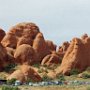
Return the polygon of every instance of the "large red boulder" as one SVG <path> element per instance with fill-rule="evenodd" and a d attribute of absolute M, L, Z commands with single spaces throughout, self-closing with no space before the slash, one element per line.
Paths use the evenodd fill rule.
<path fill-rule="evenodd" d="M 15 62 L 19 64 L 27 63 L 30 64 L 35 63 L 36 58 L 36 54 L 34 50 L 30 45 L 26 44 L 23 44 L 19 46 L 16 50 L 14 54 Z"/>
<path fill-rule="evenodd" d="M 22 82 L 25 82 L 25 77 L 22 71 L 20 69 L 15 71 L 14 72 L 6 78 L 8 79 L 6 80 L 10 80 L 14 79 L 18 80 Z"/>
<path fill-rule="evenodd" d="M 84 40 L 89 36 L 86 34 L 85 34 L 81 36 L 81 39 Z"/>
<path fill-rule="evenodd" d="M 20 66 L 18 70 L 14 71 L 11 75 L 7 77 L 7 80 L 10 80 L 14 78 L 21 81 L 21 82 L 25 82 L 30 79 L 31 80 L 36 82 L 41 81 L 41 77 L 40 76 L 37 72 L 37 71 L 34 70 L 34 68 L 27 65 L 23 65 L 21 66 Z"/>
<path fill-rule="evenodd" d="M 41 77 L 36 70 L 37 69 L 35 69 L 32 67 L 28 65 L 22 65 L 20 68 L 23 73 L 24 74 L 26 79 L 28 80 L 28 78 L 29 78 L 34 81 L 41 81 L 42 78 Z"/>
<path fill-rule="evenodd" d="M 51 54 L 50 54 L 46 56 L 45 56 L 41 63 L 41 65 L 45 65 L 50 66 L 55 64 L 59 64 L 61 61 L 59 56 L 55 53 Z"/>

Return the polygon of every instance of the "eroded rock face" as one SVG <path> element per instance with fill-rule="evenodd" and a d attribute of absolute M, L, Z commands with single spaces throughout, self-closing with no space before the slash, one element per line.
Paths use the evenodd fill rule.
<path fill-rule="evenodd" d="M 1 42 L 5 35 L 4 29 L 3 31 L 0 27 L 0 42 Z"/>
<path fill-rule="evenodd" d="M 30 79 L 37 82 L 42 80 L 42 79 L 36 70 L 32 67 L 28 65 L 22 65 L 20 68 L 23 73 L 25 76 L 25 77 L 27 81 L 29 77 Z"/>
<path fill-rule="evenodd" d="M 15 49 L 8 47 L 6 47 L 7 53 L 12 56 L 14 56 L 15 50 Z"/>
<path fill-rule="evenodd" d="M 14 72 L 8 77 L 7 76 L 7 80 L 10 80 L 14 78 L 21 81 L 21 82 L 25 82 L 29 79 L 30 79 L 37 82 L 42 80 L 41 79 L 41 78 L 37 72 L 31 67 L 27 65 L 23 65 L 21 66 L 20 67 L 20 68 Z"/>
<path fill-rule="evenodd" d="M 86 68 L 90 66 L 90 37 L 85 37 L 84 40 L 78 38 L 74 38 L 70 44 L 70 45 L 67 51 L 66 52 L 66 53 L 62 61 L 61 66 L 60 66 L 56 69 L 56 73 L 58 74 L 61 73 L 67 75 L 69 75 L 71 70 L 72 69 L 76 68 L 77 69 L 81 72 L 86 69 Z"/>
<path fill-rule="evenodd" d="M 56 47 L 57 47 L 52 41 L 46 40 L 46 43 L 49 48 L 51 51 L 52 53 L 52 51 L 56 51 Z"/>
<path fill-rule="evenodd" d="M 33 43 L 34 38 L 35 38 L 39 31 L 39 28 L 33 23 L 22 23 L 18 24 L 10 29 L 10 31 L 6 34 L 1 43 L 6 47 L 16 48 L 17 47 L 22 44 L 27 44 L 32 45 Z"/>
<path fill-rule="evenodd" d="M 41 63 L 41 65 L 45 65 L 50 66 L 54 64 L 59 64 L 60 62 L 60 57 L 55 53 L 48 55 L 45 57 L 44 58 Z"/>
<path fill-rule="evenodd" d="M 10 64 L 14 64 L 15 63 L 14 60 L 14 56 L 13 56 L 14 54 L 14 50 L 12 48 L 6 47 L 7 48 L 3 47 L 3 46 L 0 42 L 0 71 L 3 71 L 5 67 L 9 65 Z"/>
<path fill-rule="evenodd" d="M 70 42 L 65 42 L 62 44 L 63 45 L 59 47 L 58 52 L 59 56 L 62 58 L 63 58 L 70 44 L 68 43 Z"/>
<path fill-rule="evenodd" d="M 23 44 L 28 44 L 32 46 L 33 44 L 33 39 L 32 39 L 29 37 L 24 37 L 24 36 L 20 38 L 17 44 L 17 47 Z"/>
<path fill-rule="evenodd" d="M 42 33 L 38 33 L 33 43 L 33 47 L 35 51 L 36 52 L 39 59 L 37 60 L 41 61 L 46 55 L 50 54 L 50 50 L 45 41 Z"/>
<path fill-rule="evenodd" d="M 12 64 L 15 63 L 14 52 L 15 54 L 15 49 L 8 47 L 5 48 L 7 52 L 7 58 L 10 64 L 11 62 Z"/>
<path fill-rule="evenodd" d="M 30 45 L 26 44 L 23 44 L 19 46 L 16 50 L 14 55 L 15 61 L 16 63 L 21 64 L 27 63 L 30 64 L 35 63 L 36 55 L 35 51 L 34 50 Z"/>
<path fill-rule="evenodd" d="M 8 64 L 7 51 L 6 50 L 2 45 L 1 43 L 0 45 L 0 71 L 2 71 L 5 65 L 6 66 Z"/>

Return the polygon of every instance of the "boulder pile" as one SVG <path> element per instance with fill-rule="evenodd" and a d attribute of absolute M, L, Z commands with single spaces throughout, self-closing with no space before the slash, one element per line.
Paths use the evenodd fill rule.
<path fill-rule="evenodd" d="M 0 71 L 4 71 L 4 68 L 10 64 L 15 64 L 19 67 L 16 69 L 11 73 L 9 75 L 7 78 L 8 79 L 17 78 L 15 79 L 22 81 L 20 82 L 24 82 L 28 80 L 28 78 L 32 79 L 34 81 L 41 81 L 43 77 L 38 73 L 38 69 L 41 73 L 44 71 L 40 71 L 38 67 L 37 71 L 33 65 L 37 64 L 41 67 L 45 66 L 46 69 L 50 67 L 50 66 L 54 67 L 54 65 L 58 66 L 52 70 L 47 70 L 50 72 L 46 72 L 45 74 L 47 73 L 47 76 L 54 78 L 59 74 L 70 75 L 70 71 L 73 69 L 78 69 L 80 73 L 81 72 L 84 71 L 86 68 L 90 66 L 90 36 L 89 38 L 87 34 L 85 34 L 80 38 L 75 38 L 70 42 L 64 42 L 57 50 L 57 46 L 51 41 L 49 40 L 45 40 L 45 39 L 42 33 L 37 25 L 33 23 L 28 23 L 24 22 L 26 23 L 20 23 L 14 26 L 5 34 L 5 33 L 1 28 L 0 31 Z"/>
<path fill-rule="evenodd" d="M 15 79 L 22 81 L 20 82 L 24 82 L 29 78 L 33 79 L 35 81 L 39 81 L 41 80 L 41 76 L 38 74 L 37 70 L 35 71 L 33 66 L 31 66 L 35 64 L 39 64 L 43 65 L 47 63 L 42 60 L 47 57 L 49 54 L 50 56 L 50 58 L 46 60 L 48 64 L 47 65 L 55 64 L 59 63 L 60 60 L 58 54 L 53 54 L 51 53 L 56 52 L 56 46 L 53 42 L 49 40 L 45 40 L 43 35 L 40 31 L 38 26 L 36 24 L 32 23 L 28 23 L 24 22 L 26 23 L 20 23 L 12 27 L 11 28 L 5 35 L 5 33 L 1 28 L 0 31 L 0 43 L 1 41 L 0 46 L 0 71 L 3 71 L 5 67 L 9 65 L 10 64 L 16 64 L 20 67 L 11 73 L 10 74 L 7 78 L 8 79 L 17 78 Z"/>
<path fill-rule="evenodd" d="M 89 38 L 87 34 L 84 35 L 80 38 L 82 39 L 78 38 L 74 38 L 71 42 L 69 47 L 68 48 L 68 49 L 65 54 L 61 64 L 56 70 L 57 75 L 58 74 L 63 73 L 61 74 L 69 75 L 71 70 L 73 69 L 77 69 L 81 72 L 85 70 L 86 68 L 90 66 L 90 36 Z"/>

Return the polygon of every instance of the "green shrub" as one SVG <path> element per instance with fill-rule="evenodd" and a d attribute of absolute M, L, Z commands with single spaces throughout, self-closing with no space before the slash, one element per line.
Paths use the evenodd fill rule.
<path fill-rule="evenodd" d="M 26 83 L 33 82 L 35 82 L 30 78 L 28 78 L 26 82 Z"/>
<path fill-rule="evenodd" d="M 2 86 L 2 89 L 0 90 L 21 90 L 17 87 L 9 86 Z"/>
<path fill-rule="evenodd" d="M 83 73 L 82 75 L 82 79 L 83 78 L 85 79 L 90 78 L 90 74 L 86 73 Z"/>
<path fill-rule="evenodd" d="M 44 68 L 40 69 L 39 68 L 38 73 L 43 73 L 44 72 L 48 73 L 48 70 L 46 69 L 42 69 Z"/>
<path fill-rule="evenodd" d="M 8 72 L 15 68 L 16 64 L 10 64 L 8 65 L 4 68 L 5 73 L 6 72 Z"/>
<path fill-rule="evenodd" d="M 42 79 L 44 81 L 49 81 L 53 79 L 50 78 L 46 75 L 44 75 Z"/>
<path fill-rule="evenodd" d="M 39 68 L 40 66 L 39 62 L 38 64 L 34 64 L 33 67 L 35 67 Z"/>
<path fill-rule="evenodd" d="M 42 73 L 43 71 L 44 70 L 40 69 L 39 68 L 38 73 Z"/>
<path fill-rule="evenodd" d="M 60 74 L 62 75 L 58 75 L 57 78 L 59 81 L 65 81 L 65 79 L 64 75 Z"/>
<path fill-rule="evenodd" d="M 70 75 L 75 75 L 79 74 L 79 70 L 77 69 L 73 69 L 70 71 Z"/>
<path fill-rule="evenodd" d="M 16 80 L 14 77 L 13 79 L 9 80 L 7 80 L 7 84 L 10 85 L 14 84 Z"/>

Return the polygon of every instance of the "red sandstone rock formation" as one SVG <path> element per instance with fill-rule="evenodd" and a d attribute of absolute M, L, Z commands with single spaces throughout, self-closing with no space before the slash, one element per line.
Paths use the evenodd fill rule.
<path fill-rule="evenodd" d="M 0 44 L 0 71 L 2 71 L 4 66 L 6 66 L 8 64 L 7 53 L 6 49 Z"/>
<path fill-rule="evenodd" d="M 7 56 L 8 62 L 13 64 L 14 63 L 15 63 L 14 57 L 15 49 L 7 47 L 5 48 L 7 52 Z"/>
<path fill-rule="evenodd" d="M 36 52 L 39 59 L 40 62 L 46 55 L 50 54 L 50 50 L 45 41 L 42 33 L 38 33 L 33 43 L 33 47 L 35 51 Z"/>
<path fill-rule="evenodd" d="M 60 57 L 55 53 L 48 55 L 45 57 L 44 58 L 41 63 L 41 65 L 45 65 L 50 66 L 54 64 L 59 64 L 60 62 Z"/>
<path fill-rule="evenodd" d="M 18 24 L 10 29 L 10 31 L 6 34 L 1 43 L 6 47 L 16 48 L 18 46 L 22 44 L 28 44 L 32 45 L 33 43 L 34 38 L 35 38 L 39 31 L 39 28 L 33 23 L 22 23 Z"/>
<path fill-rule="evenodd" d="M 70 44 L 70 45 L 67 51 L 66 52 L 66 53 L 62 61 L 61 66 L 59 66 L 56 70 L 56 74 L 63 73 L 61 74 L 69 75 L 71 70 L 75 68 L 79 70 L 80 72 L 84 70 L 88 67 L 90 66 L 90 37 L 89 37 L 86 35 L 82 36 L 85 37 L 83 39 L 75 38 L 74 38 Z"/>
<path fill-rule="evenodd" d="M 33 44 L 33 39 L 28 37 L 24 37 L 24 36 L 20 38 L 17 44 L 17 47 L 23 44 L 28 44 L 32 46 Z"/>
<path fill-rule="evenodd" d="M 33 79 L 35 81 L 40 81 L 41 79 L 41 78 L 35 69 L 28 65 L 30 65 L 31 65 L 35 63 L 41 63 L 41 65 L 45 65 L 49 66 L 53 64 L 57 64 L 59 63 L 61 58 L 63 58 L 61 65 L 56 69 L 52 72 L 50 72 L 47 74 L 49 77 L 56 78 L 54 77 L 61 73 L 62 74 L 69 75 L 71 70 L 76 68 L 77 69 L 81 72 L 86 69 L 86 68 L 90 66 L 90 37 L 86 34 L 81 37 L 81 39 L 77 38 L 74 38 L 70 43 L 66 42 L 65 41 L 61 47 L 60 46 L 58 51 L 56 54 L 56 45 L 51 41 L 45 41 L 45 40 L 42 33 L 40 32 L 38 27 L 33 23 L 20 23 L 10 29 L 10 31 L 5 35 L 5 32 L 4 31 L 0 29 L 0 43 L 0 70 L 4 70 L 2 69 L 7 65 L 11 63 L 16 63 L 21 65 L 20 68 L 13 73 L 7 78 L 10 79 L 15 78 L 23 82 L 24 81 L 25 81 L 29 78 Z M 27 64 L 27 65 L 23 65 L 23 64 Z M 5 36 L 4 38 L 4 34 Z"/>
<path fill-rule="evenodd" d="M 52 41 L 46 40 L 46 43 L 49 48 L 51 51 L 52 53 L 52 51 L 56 51 L 56 47 L 57 47 Z"/>
<path fill-rule="evenodd" d="M 63 58 L 69 46 L 69 42 L 65 42 L 62 44 L 63 45 L 59 47 L 58 52 L 59 56 L 62 58 Z"/>
<path fill-rule="evenodd" d="M 35 61 L 37 58 L 36 59 L 36 54 L 34 50 L 30 45 L 26 44 L 23 44 L 19 46 L 16 50 L 14 55 L 15 61 L 16 63 L 21 64 L 27 63 L 30 64 L 35 63 Z"/>
<path fill-rule="evenodd" d="M 31 67 L 27 65 L 22 65 L 20 68 L 21 70 L 24 74 L 26 79 L 28 80 L 28 78 L 32 79 L 34 81 L 41 81 L 41 78 L 37 71 L 32 67 Z"/>
<path fill-rule="evenodd" d="M 8 77 L 7 76 L 7 80 L 10 80 L 14 78 L 21 81 L 21 82 L 25 82 L 29 79 L 33 80 L 34 81 L 41 81 L 41 78 L 37 72 L 31 67 L 27 65 L 24 65 L 20 66 L 20 68 L 14 72 Z"/>

